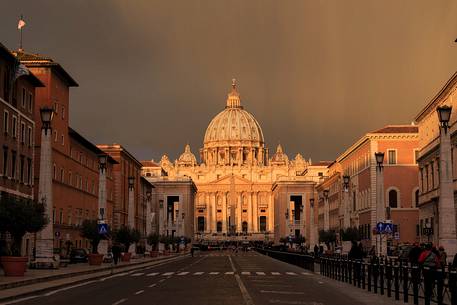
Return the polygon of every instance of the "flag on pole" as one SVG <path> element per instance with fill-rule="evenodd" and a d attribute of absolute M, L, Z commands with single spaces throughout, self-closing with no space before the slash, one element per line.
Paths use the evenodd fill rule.
<path fill-rule="evenodd" d="M 20 30 L 26 25 L 25 20 L 24 22 L 22 15 L 18 23 L 18 30 Z"/>

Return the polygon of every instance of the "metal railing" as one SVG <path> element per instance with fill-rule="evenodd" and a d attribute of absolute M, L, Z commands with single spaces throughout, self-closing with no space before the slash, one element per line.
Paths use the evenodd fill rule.
<path fill-rule="evenodd" d="M 314 271 L 314 257 L 310 255 L 306 255 L 304 254 L 287 252 L 277 251 L 260 248 L 256 248 L 256 251 L 262 254 L 266 255 L 284 262 L 298 266 L 309 270 Z"/>
<path fill-rule="evenodd" d="M 359 260 L 350 260 L 342 258 L 319 257 L 320 274 L 329 278 L 350 284 L 377 294 L 385 295 L 396 300 L 400 300 L 400 296 L 404 303 L 408 303 L 419 304 L 420 298 L 425 305 L 432 303 L 457 305 L 457 274 L 456 269 L 449 265 L 442 268 L 436 269 L 400 262 L 384 259 L 367 262 Z"/>

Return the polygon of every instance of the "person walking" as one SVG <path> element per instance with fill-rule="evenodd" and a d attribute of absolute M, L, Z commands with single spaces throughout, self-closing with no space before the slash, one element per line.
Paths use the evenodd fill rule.
<path fill-rule="evenodd" d="M 429 242 L 425 247 L 418 259 L 418 263 L 422 265 L 423 269 L 424 287 L 424 296 L 426 303 L 430 304 L 431 299 L 432 297 L 436 271 L 440 267 L 440 263 L 439 252 Z"/>
<path fill-rule="evenodd" d="M 418 243 L 414 243 L 414 245 L 411 249 L 408 254 L 408 259 L 411 264 L 416 265 L 418 264 L 418 261 L 420 256 L 422 252 L 422 250 Z"/>
<path fill-rule="evenodd" d="M 116 243 L 114 243 L 112 247 L 113 260 L 115 265 L 117 265 L 118 262 L 120 257 L 121 250 L 120 246 Z"/>

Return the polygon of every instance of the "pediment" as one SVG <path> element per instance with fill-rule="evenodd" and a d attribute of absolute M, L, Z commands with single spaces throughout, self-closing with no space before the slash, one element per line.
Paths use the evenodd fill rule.
<path fill-rule="evenodd" d="M 232 182 L 232 174 L 229 174 L 208 183 L 215 184 L 224 185 L 231 184 Z M 252 181 L 249 180 L 245 178 L 235 175 L 233 175 L 234 183 L 235 185 L 244 184 L 252 184 Z"/>

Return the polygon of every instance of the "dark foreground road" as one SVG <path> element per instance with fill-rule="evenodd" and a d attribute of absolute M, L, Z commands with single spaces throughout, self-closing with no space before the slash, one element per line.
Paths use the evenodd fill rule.
<path fill-rule="evenodd" d="M 144 304 L 153 305 L 157 304 L 174 305 L 261 305 L 265 304 L 348 305 L 358 305 L 367 303 L 351 297 L 350 292 L 327 285 L 319 276 L 294 266 L 283 263 L 253 252 L 235 254 L 230 252 L 210 252 L 186 258 L 173 262 L 136 271 L 74 285 L 45 293 L 25 299 L 12 302 L 5 304 L 62 305 L 106 305 L 131 304 L 139 305 Z"/>

